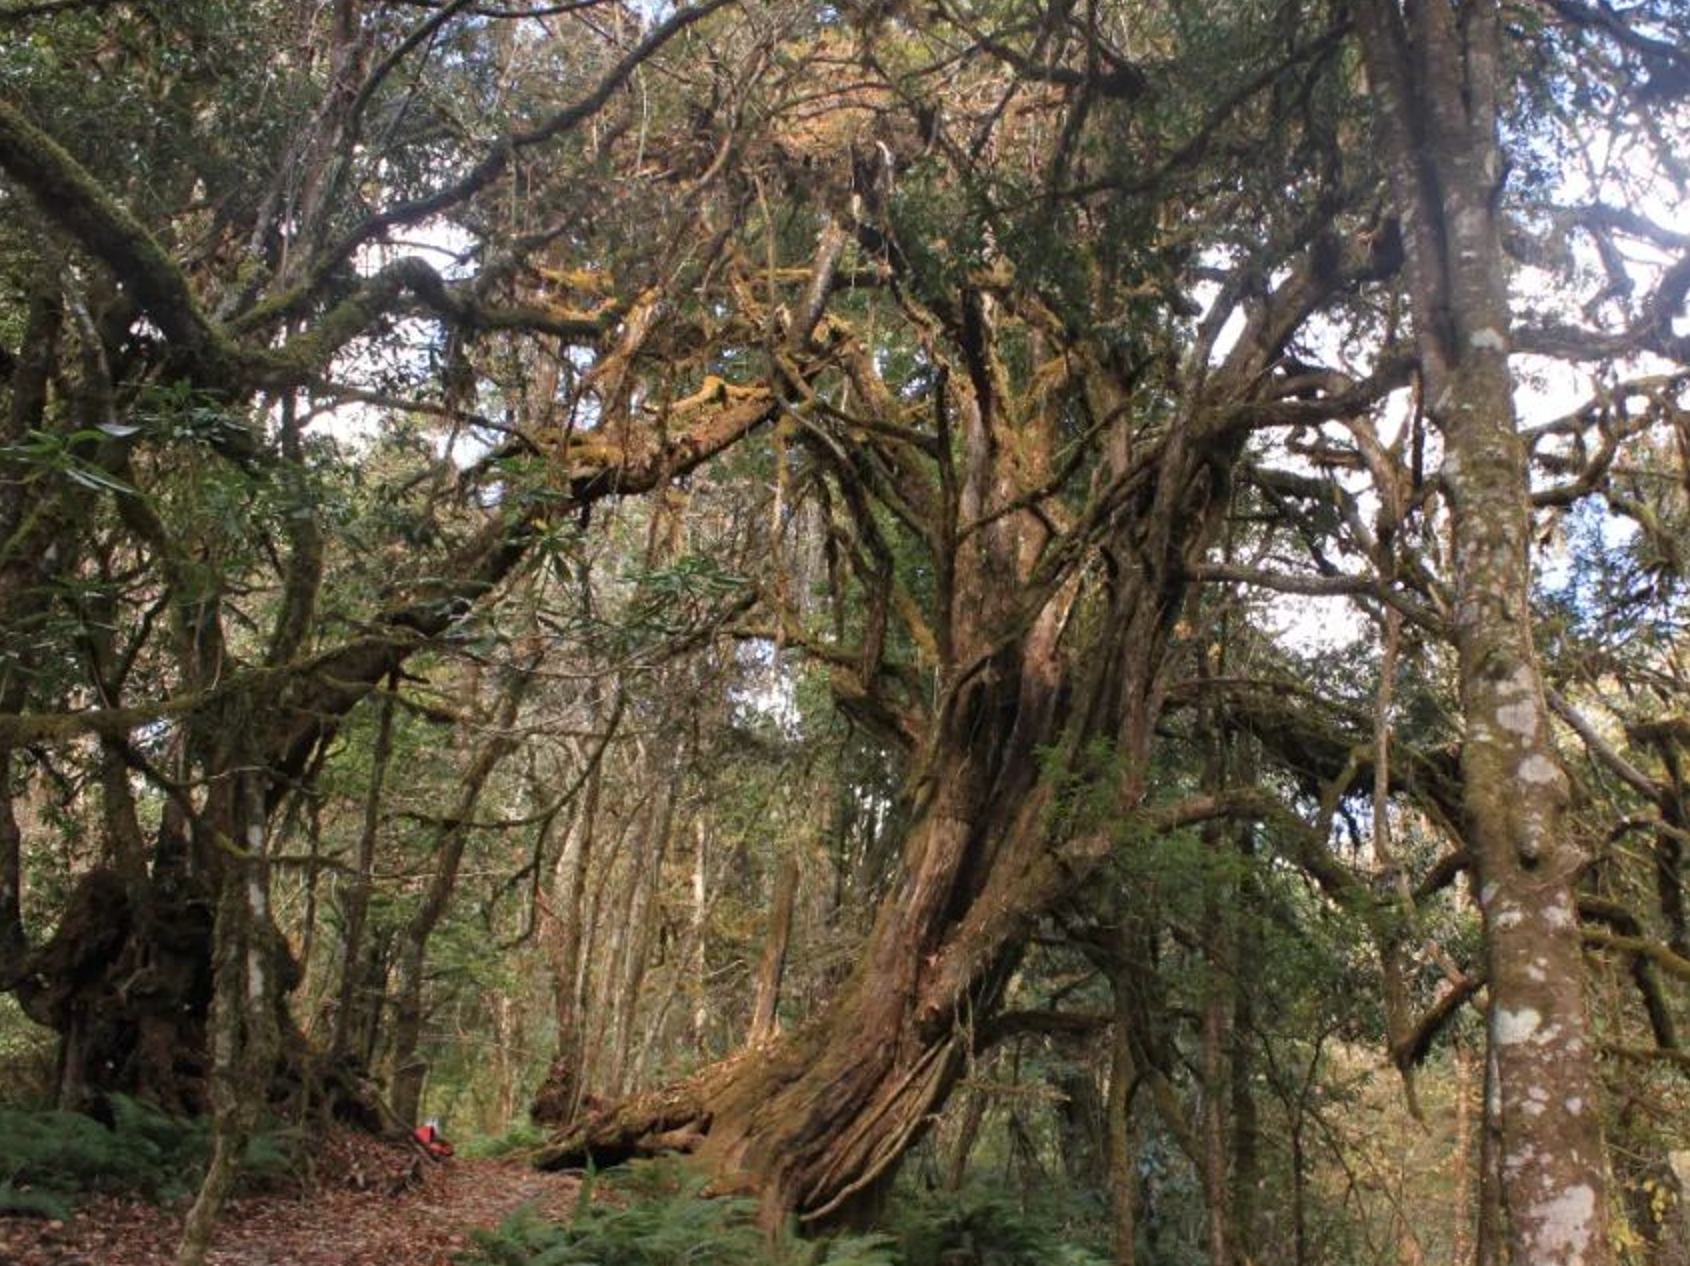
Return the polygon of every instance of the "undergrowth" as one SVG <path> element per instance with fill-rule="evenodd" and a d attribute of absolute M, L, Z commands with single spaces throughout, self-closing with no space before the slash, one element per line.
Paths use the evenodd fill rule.
<path fill-rule="evenodd" d="M 109 1124 L 83 1114 L 65 1111 L 0 1110 L 0 1213 L 68 1218 L 80 1196 L 93 1193 L 133 1194 L 158 1204 L 191 1195 L 198 1187 L 211 1151 L 210 1122 L 174 1117 L 129 1097 L 113 1095 L 105 1101 L 111 1114 Z M 265 1182 L 291 1174 L 294 1164 L 293 1140 L 286 1132 L 274 1131 L 257 1135 L 249 1145 L 242 1170 L 247 1181 Z"/>
<path fill-rule="evenodd" d="M 540 1127 L 525 1122 L 514 1126 L 500 1134 L 473 1138 L 458 1146 L 457 1155 L 474 1159 L 504 1157 L 534 1148 L 544 1142 L 547 1136 L 546 1131 Z"/>
<path fill-rule="evenodd" d="M 852 1236 L 809 1244 L 788 1238 L 773 1244 L 758 1226 L 754 1201 L 703 1196 L 704 1178 L 675 1161 L 652 1161 L 632 1164 L 610 1192 L 599 1193 L 593 1181 L 583 1188 L 576 1214 L 568 1225 L 545 1222 L 530 1210 L 520 1211 L 495 1231 L 475 1232 L 476 1246 L 453 1259 L 461 1266 L 901 1266 L 885 1236 Z"/>
<path fill-rule="evenodd" d="M 1024 1195 L 989 1185 L 974 1185 L 959 1193 L 905 1190 L 893 1200 L 883 1233 L 806 1242 L 789 1235 L 772 1242 L 758 1225 L 754 1201 L 703 1196 L 703 1178 L 674 1160 L 631 1164 L 605 1192 L 590 1180 L 570 1224 L 547 1223 L 529 1209 L 518 1213 L 496 1230 L 475 1233 L 476 1246 L 455 1259 L 459 1266 L 953 1266 L 1106 1266 L 1110 1259 L 1096 1239 L 1097 1223 L 1073 1199 L 1028 1200 Z"/>
<path fill-rule="evenodd" d="M 998 1184 L 976 1181 L 959 1190 L 901 1190 L 894 1199 L 885 1222 L 898 1248 L 900 1266 L 947 1266 L 954 1261 L 976 1266 L 1106 1266 L 1112 1260 L 1102 1240 L 1102 1226 L 1094 1211 L 1072 1192 L 1052 1191 L 1038 1198 Z"/>

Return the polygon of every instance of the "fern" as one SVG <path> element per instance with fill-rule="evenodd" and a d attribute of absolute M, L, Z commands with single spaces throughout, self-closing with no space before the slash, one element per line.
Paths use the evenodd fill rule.
<path fill-rule="evenodd" d="M 62 1220 L 70 1217 L 73 1211 L 70 1203 L 60 1196 L 50 1191 L 33 1188 L 18 1188 L 8 1181 L 0 1181 L 0 1216 L 20 1216 Z"/>
<path fill-rule="evenodd" d="M 534 1148 L 545 1141 L 546 1133 L 543 1129 L 524 1122 L 500 1134 L 471 1139 L 458 1147 L 458 1155 L 467 1158 L 497 1158 Z"/>
<path fill-rule="evenodd" d="M 1084 1211 L 1071 1200 L 1031 1205 L 1011 1190 L 979 1187 L 958 1195 L 927 1193 L 906 1197 L 893 1225 L 894 1234 L 847 1235 L 820 1242 L 802 1242 L 789 1235 L 774 1243 L 760 1230 L 753 1201 L 705 1198 L 703 1177 L 674 1161 L 653 1161 L 633 1165 L 620 1175 L 613 1195 L 595 1198 L 596 1178 L 590 1178 L 573 1221 L 566 1226 L 544 1222 L 530 1209 L 521 1210 L 496 1231 L 475 1233 L 476 1247 L 456 1259 L 460 1266 L 930 1266 L 960 1256 L 984 1266 L 1105 1266 L 1109 1258 L 1086 1243 Z"/>
<path fill-rule="evenodd" d="M 820 1257 L 812 1259 L 814 1266 L 900 1266 L 902 1259 L 896 1251 L 896 1240 L 889 1235 L 871 1234 L 855 1236 L 839 1236 L 822 1244 Z"/>
<path fill-rule="evenodd" d="M 520 1210 L 495 1231 L 474 1233 L 476 1247 L 455 1259 L 463 1266 L 899 1266 L 889 1238 L 878 1236 L 844 1237 L 820 1244 L 771 1243 L 758 1226 L 754 1201 L 704 1197 L 704 1179 L 676 1162 L 654 1161 L 629 1166 L 619 1199 L 593 1201 L 591 1188 L 584 1188 L 576 1216 L 568 1226 L 543 1222 L 531 1209 Z"/>
<path fill-rule="evenodd" d="M 249 1139 L 242 1158 L 240 1181 L 245 1188 L 273 1188 L 301 1181 L 304 1170 L 302 1158 L 308 1149 L 310 1140 L 309 1132 L 300 1127 L 279 1127 L 258 1132 Z"/>
<path fill-rule="evenodd" d="M 150 1194 L 157 1189 L 164 1167 L 163 1149 L 143 1134 L 109 1128 L 88 1117 L 68 1112 L 0 1112 L 0 1136 L 8 1140 L 0 1162 L 0 1180 L 12 1185 L 69 1192 L 97 1189 L 141 1189 Z"/>
<path fill-rule="evenodd" d="M 157 1203 L 190 1195 L 197 1188 L 210 1154 L 210 1128 L 208 1122 L 175 1117 L 127 1096 L 113 1095 L 106 1100 L 112 1122 L 108 1125 L 83 1114 L 60 1111 L 0 1111 L 0 1136 L 7 1144 L 0 1152 L 0 1208 L 49 1203 L 54 1217 L 71 1206 L 78 1195 L 91 1192 L 135 1194 Z M 258 1134 L 249 1144 L 245 1158 L 247 1179 L 270 1180 L 292 1174 L 298 1139 L 284 1130 Z"/>
<path fill-rule="evenodd" d="M 907 1266 L 935 1266 L 955 1253 L 984 1266 L 1107 1266 L 1109 1258 L 1085 1242 L 1098 1228 L 1085 1226 L 1073 1201 L 1030 1203 L 1012 1191 L 982 1184 L 954 1193 L 938 1192 L 906 1193 L 892 1221 Z"/>

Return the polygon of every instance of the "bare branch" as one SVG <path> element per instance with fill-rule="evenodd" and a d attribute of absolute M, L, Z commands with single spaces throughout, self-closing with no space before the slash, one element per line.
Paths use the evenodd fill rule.
<path fill-rule="evenodd" d="M 704 0 L 698 5 L 678 10 L 652 30 L 614 65 L 587 95 L 530 130 L 509 134 L 494 143 L 479 163 L 460 179 L 428 196 L 401 203 L 370 215 L 324 253 L 301 286 L 265 302 L 233 321 L 232 328 L 244 331 L 265 327 L 301 313 L 341 266 L 363 246 L 382 237 L 390 228 L 426 222 L 461 204 L 499 180 L 518 153 L 553 140 L 595 115 L 644 63 L 681 32 L 729 4 L 733 0 Z"/>
<path fill-rule="evenodd" d="M 1593 725 L 1557 691 L 1549 690 L 1547 694 L 1550 707 L 1579 737 L 1597 761 L 1653 803 L 1659 803 L 1663 789 L 1657 782 L 1628 761 L 1600 736 Z"/>

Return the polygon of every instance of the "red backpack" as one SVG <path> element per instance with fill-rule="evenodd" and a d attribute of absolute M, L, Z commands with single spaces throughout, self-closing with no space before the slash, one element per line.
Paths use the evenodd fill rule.
<path fill-rule="evenodd" d="M 453 1145 L 445 1139 L 432 1121 L 417 1127 L 413 1132 L 413 1137 L 432 1157 L 445 1158 L 454 1155 Z"/>

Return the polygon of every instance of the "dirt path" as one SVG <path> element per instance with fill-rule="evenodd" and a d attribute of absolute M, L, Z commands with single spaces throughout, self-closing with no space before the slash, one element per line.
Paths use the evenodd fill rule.
<path fill-rule="evenodd" d="M 232 1201 L 218 1229 L 209 1258 L 210 1266 L 449 1266 L 451 1255 L 471 1245 L 471 1230 L 495 1226 L 523 1204 L 533 1204 L 542 1215 L 562 1220 L 572 1208 L 579 1185 L 577 1178 L 536 1172 L 519 1161 L 454 1159 L 442 1163 L 423 1160 L 406 1146 L 347 1138 L 324 1145 L 316 1178 L 305 1191 L 244 1197 Z M 170 1266 L 186 1206 L 162 1209 L 133 1201 L 101 1198 L 87 1202 L 73 1219 L 62 1222 L 0 1217 L 0 1266 Z"/>

